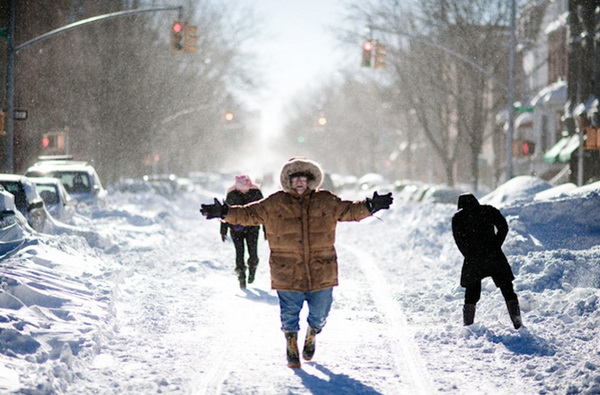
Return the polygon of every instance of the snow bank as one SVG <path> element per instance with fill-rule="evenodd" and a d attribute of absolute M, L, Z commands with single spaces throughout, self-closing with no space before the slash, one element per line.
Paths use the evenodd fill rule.
<path fill-rule="evenodd" d="M 113 291 L 123 268 L 111 258 L 122 248 L 140 243 L 139 235 L 160 233 L 168 226 L 169 208 L 168 198 L 151 194 L 120 197 L 124 205 L 106 209 L 88 208 L 86 212 L 77 214 L 70 225 L 50 220 L 47 234 L 36 233 L 21 223 L 12 223 L 0 229 L 2 273 L 0 277 L 0 384 L 0 393 L 19 390 L 32 391 L 38 394 L 63 392 L 74 379 L 74 366 L 89 362 L 114 334 Z"/>
<path fill-rule="evenodd" d="M 436 378 L 440 392 L 459 393 L 493 393 L 503 387 L 506 393 L 600 393 L 600 355 L 598 351 L 598 333 L 600 326 L 600 211 L 599 184 L 579 188 L 565 187 L 543 199 L 539 193 L 550 189 L 546 183 L 531 177 L 517 177 L 479 200 L 483 203 L 497 205 L 508 219 L 510 229 L 504 248 L 516 276 L 515 289 L 519 297 L 525 325 L 520 331 L 513 330 L 501 294 L 490 279 L 484 279 L 474 325 L 462 328 L 462 310 L 464 291 L 459 285 L 462 257 L 455 246 L 451 232 L 451 218 L 456 209 L 429 205 L 398 205 L 382 218 L 388 225 L 388 235 L 382 240 L 380 235 L 361 234 L 369 246 L 389 243 L 396 254 L 391 257 L 388 249 L 376 253 L 382 261 L 391 260 L 387 270 L 388 281 L 396 286 L 396 299 L 408 313 L 414 326 L 419 328 L 416 337 L 431 374 Z M 481 372 L 485 372 L 485 380 L 481 378 Z M 515 388 L 509 383 L 520 383 Z"/>

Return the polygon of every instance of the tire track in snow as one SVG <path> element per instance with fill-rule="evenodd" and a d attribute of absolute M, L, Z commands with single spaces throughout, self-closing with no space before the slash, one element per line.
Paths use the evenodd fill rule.
<path fill-rule="evenodd" d="M 222 385 L 231 371 L 231 365 L 226 363 L 228 358 L 232 355 L 233 346 L 232 341 L 235 337 L 236 327 L 228 310 L 220 311 L 219 306 L 212 306 L 209 314 L 223 319 L 223 323 L 220 325 L 221 333 L 214 338 L 219 340 L 211 350 L 210 354 L 205 356 L 211 360 L 210 369 L 192 384 L 192 392 L 194 395 L 198 394 L 222 394 Z M 215 290 L 213 300 L 227 300 L 226 304 L 233 303 L 233 296 L 227 292 L 222 292 L 223 289 L 228 290 L 222 274 L 217 274 L 210 277 L 211 288 Z"/>
<path fill-rule="evenodd" d="M 402 377 L 408 372 L 408 378 L 413 384 L 414 394 L 428 395 L 435 392 L 432 386 L 429 374 L 413 340 L 413 334 L 410 332 L 405 315 L 399 310 L 397 302 L 393 298 L 386 280 L 378 268 L 376 263 L 372 256 L 357 247 L 341 243 L 341 247 L 355 256 L 361 269 L 370 285 L 372 295 L 375 302 L 389 324 L 389 334 L 390 342 L 393 348 L 392 353 L 399 373 Z"/>
<path fill-rule="evenodd" d="M 278 309 L 276 305 L 276 297 L 268 294 L 270 279 L 268 272 L 268 263 L 260 262 L 256 281 L 245 290 L 240 290 L 237 285 L 237 280 L 232 270 L 217 272 L 206 278 L 199 288 L 208 288 L 204 292 L 209 293 L 211 302 L 205 314 L 220 322 L 211 324 L 215 343 L 201 359 L 210 361 L 209 367 L 195 381 L 191 382 L 190 394 L 221 394 L 247 392 L 252 392 L 239 383 L 240 376 L 250 375 L 258 378 L 264 373 L 259 370 L 264 362 L 268 360 L 267 369 L 272 368 L 280 349 L 273 347 L 273 336 L 279 336 L 278 319 Z M 259 247 L 259 251 L 264 257 L 266 246 Z M 226 252 L 231 254 L 230 260 L 234 261 L 233 252 Z M 277 337 L 283 345 L 283 337 Z M 265 324 L 269 330 L 264 330 Z M 268 387 L 269 383 L 262 383 Z"/>

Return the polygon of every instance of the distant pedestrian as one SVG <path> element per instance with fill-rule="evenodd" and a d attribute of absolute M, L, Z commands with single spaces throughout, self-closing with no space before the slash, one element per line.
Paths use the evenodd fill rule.
<path fill-rule="evenodd" d="M 465 300 L 463 310 L 463 317 L 464 325 L 471 325 L 474 321 L 477 302 L 480 300 L 482 279 L 491 276 L 495 284 L 501 291 L 506 303 L 511 320 L 515 329 L 522 327 L 522 322 L 518 299 L 513 287 L 514 276 L 507 259 L 501 248 L 508 232 L 508 225 L 504 217 L 499 210 L 489 205 L 481 205 L 473 194 L 464 194 L 458 197 L 458 212 L 453 216 L 452 223 L 453 236 L 458 247 L 464 257 L 460 283 L 465 289 Z"/>
<path fill-rule="evenodd" d="M 336 251 L 334 246 L 337 221 L 359 221 L 382 209 L 388 209 L 393 201 L 391 194 L 381 195 L 375 192 L 373 197 L 360 201 L 343 200 L 331 192 L 319 189 L 325 175 L 318 164 L 305 158 L 293 158 L 283 165 L 280 174 L 281 190 L 260 201 L 241 206 L 222 205 L 216 198 L 214 204 L 202 205 L 201 212 L 208 218 L 223 218 L 225 222 L 254 226 L 264 223 L 271 252 L 270 257 L 271 286 L 279 293 L 281 328 L 285 335 L 288 366 L 294 368 L 301 367 L 296 336 L 299 330 L 299 316 L 305 300 L 308 305 L 308 326 L 302 355 L 305 360 L 312 360 L 315 350 L 315 338 L 325 325 L 332 303 L 332 288 L 338 284 L 338 268 Z"/>
<path fill-rule="evenodd" d="M 256 270 L 259 262 L 257 248 L 259 236 L 259 226 L 246 226 L 222 222 L 220 232 L 222 241 L 225 242 L 229 230 L 236 252 L 236 260 L 235 271 L 238 276 L 239 284 L 242 289 L 246 288 L 246 283 L 250 284 L 254 282 Z M 229 187 L 226 194 L 225 202 L 228 206 L 239 205 L 244 205 L 262 199 L 263 195 L 258 185 L 254 184 L 249 176 L 245 174 L 236 175 L 234 184 Z M 246 245 L 249 257 L 247 262 L 248 274 L 246 279 L 245 245 Z"/>

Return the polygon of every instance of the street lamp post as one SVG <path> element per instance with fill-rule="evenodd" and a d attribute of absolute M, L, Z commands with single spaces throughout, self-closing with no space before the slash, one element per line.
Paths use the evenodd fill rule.
<path fill-rule="evenodd" d="M 8 173 L 14 173 L 14 85 L 11 81 L 14 81 L 14 61 L 15 55 L 14 44 L 15 22 L 15 0 L 9 0 L 8 9 L 7 51 L 7 80 L 6 91 L 7 102 L 6 125 L 7 136 L 5 155 L 5 171 Z"/>
<path fill-rule="evenodd" d="M 515 113 L 514 103 L 515 97 L 515 70 L 516 48 L 516 0 L 511 0 L 511 10 L 510 25 L 511 35 L 509 61 L 509 73 L 508 96 L 508 129 L 506 139 L 506 166 L 505 173 L 506 181 L 511 180 L 513 171 L 512 164 L 512 149 L 515 121 L 514 123 Z"/>

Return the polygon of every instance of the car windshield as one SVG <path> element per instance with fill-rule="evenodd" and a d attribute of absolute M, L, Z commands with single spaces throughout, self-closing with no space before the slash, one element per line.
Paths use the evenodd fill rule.
<path fill-rule="evenodd" d="M 36 187 L 40 195 L 43 200 L 47 205 L 54 204 L 59 204 L 59 197 L 57 188 L 53 185 L 45 185 L 37 184 Z"/>
<path fill-rule="evenodd" d="M 7 192 L 9 192 L 14 195 L 15 199 L 15 206 L 20 209 L 23 209 L 27 207 L 27 198 L 25 192 L 20 182 L 14 181 L 2 181 L 0 182 Z"/>
<path fill-rule="evenodd" d="M 61 180 L 67 192 L 72 193 L 86 193 L 91 191 L 91 186 L 90 179 L 87 173 L 74 171 L 69 172 L 65 171 L 58 172 L 54 172 L 50 175 Z"/>

